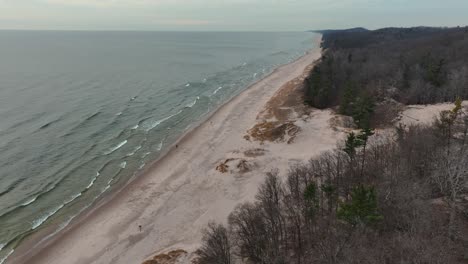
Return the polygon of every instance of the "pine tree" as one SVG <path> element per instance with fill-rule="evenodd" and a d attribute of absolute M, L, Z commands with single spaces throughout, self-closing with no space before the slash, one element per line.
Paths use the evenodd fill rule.
<path fill-rule="evenodd" d="M 374 187 L 366 187 L 362 185 L 354 188 L 351 194 L 351 199 L 347 202 L 342 204 L 338 210 L 337 214 L 338 218 L 344 221 L 353 226 L 367 226 L 372 225 L 376 223 L 382 219 L 382 216 L 378 213 L 377 198 Z"/>

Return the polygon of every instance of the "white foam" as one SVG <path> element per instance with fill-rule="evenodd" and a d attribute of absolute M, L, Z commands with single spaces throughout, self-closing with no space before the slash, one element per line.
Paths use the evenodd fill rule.
<path fill-rule="evenodd" d="M 191 86 L 190 85 L 190 83 L 188 83 L 184 86 L 187 87 Z"/>
<path fill-rule="evenodd" d="M 126 155 L 127 157 L 132 156 L 139 150 L 143 147 L 141 146 L 137 146 L 134 150 Z"/>
<path fill-rule="evenodd" d="M 144 158 L 150 154 L 152 152 L 147 152 L 141 157 Z"/>
<path fill-rule="evenodd" d="M 65 201 L 65 205 L 70 203 L 82 195 L 82 193 L 77 194 L 75 195 L 66 202 Z"/>
<path fill-rule="evenodd" d="M 0 252 L 6 245 L 6 243 L 0 243 Z"/>
<path fill-rule="evenodd" d="M 31 204 L 36 201 L 37 197 L 37 196 L 23 203 L 22 206 L 26 206 L 30 204 Z M 0 249 L 1 251 L 1 247 Z"/>
<path fill-rule="evenodd" d="M 213 95 L 214 95 L 224 87 L 221 86 L 217 88 L 213 93 Z"/>
<path fill-rule="evenodd" d="M 112 153 L 120 148 L 126 144 L 129 141 L 125 140 L 123 141 L 116 146 L 110 149 L 106 152 L 103 153 L 106 155 L 107 155 Z"/>
<path fill-rule="evenodd" d="M 8 254 L 6 254 L 4 258 L 0 259 L 0 264 L 3 264 L 6 259 L 12 254 L 13 254 L 14 250 L 13 248 Z"/>
<path fill-rule="evenodd" d="M 136 125 L 131 128 L 132 130 L 136 130 L 139 126 L 139 124 Z"/>
<path fill-rule="evenodd" d="M 182 110 L 178 112 L 177 113 L 164 118 L 156 121 L 154 122 L 144 130 L 149 131 L 153 129 L 162 123 L 179 114 L 183 111 Z"/>
<path fill-rule="evenodd" d="M 86 188 L 88 190 L 95 182 L 98 176 L 96 176 L 96 178 L 95 176 Z"/>
<path fill-rule="evenodd" d="M 163 141 L 162 141 L 158 144 L 157 151 L 160 151 L 162 149 L 163 145 Z"/>
<path fill-rule="evenodd" d="M 120 112 L 115 115 L 118 116 L 122 115 L 122 112 Z"/>
<path fill-rule="evenodd" d="M 143 163 L 139 166 L 139 169 L 141 169 L 147 164 Z"/>
<path fill-rule="evenodd" d="M 41 225 L 50 217 L 56 213 L 66 205 L 64 204 L 61 205 L 45 215 L 40 218 L 33 221 L 32 226 L 32 230 L 34 230 Z"/>
<path fill-rule="evenodd" d="M 125 169 L 127 164 L 127 162 L 125 161 L 121 163 L 120 163 L 119 167 L 123 169 Z"/>
<path fill-rule="evenodd" d="M 197 102 L 200 98 L 198 95 L 197 98 L 191 103 L 187 105 L 186 104 L 186 108 L 192 108 Z"/>
<path fill-rule="evenodd" d="M 57 207 L 56 208 L 40 218 L 33 221 L 31 230 L 34 230 L 40 226 L 48 219 L 55 214 L 60 210 L 66 205 L 72 202 L 76 199 L 82 195 L 82 193 L 79 193 L 79 194 L 72 196 L 69 200 Z"/>
<path fill-rule="evenodd" d="M 105 192 L 111 187 L 109 183 L 102 191 L 103 194 Z"/>

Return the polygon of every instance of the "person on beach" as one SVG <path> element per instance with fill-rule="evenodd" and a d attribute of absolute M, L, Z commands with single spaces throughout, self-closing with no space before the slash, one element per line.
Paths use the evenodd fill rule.
<path fill-rule="evenodd" d="M 142 226 L 141 225 L 138 226 L 139 228 L 140 233 L 142 230 Z"/>

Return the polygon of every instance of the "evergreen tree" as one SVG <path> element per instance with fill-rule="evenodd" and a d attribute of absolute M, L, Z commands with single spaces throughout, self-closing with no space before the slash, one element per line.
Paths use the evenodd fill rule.
<path fill-rule="evenodd" d="M 351 193 L 351 199 L 347 202 L 342 204 L 338 210 L 337 215 L 339 219 L 343 220 L 353 226 L 365 226 L 372 225 L 376 223 L 382 219 L 382 216 L 378 212 L 377 199 L 374 187 L 367 187 L 360 185 L 362 186 L 355 187 Z"/>
<path fill-rule="evenodd" d="M 355 102 L 356 98 L 356 90 L 354 82 L 348 81 L 342 98 L 339 110 L 341 114 L 346 115 L 352 115 L 353 111 L 353 106 Z"/>

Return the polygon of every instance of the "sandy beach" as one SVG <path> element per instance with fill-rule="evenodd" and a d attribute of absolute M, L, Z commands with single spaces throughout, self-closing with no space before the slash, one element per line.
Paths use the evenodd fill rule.
<path fill-rule="evenodd" d="M 335 116 L 331 110 L 306 110 L 302 105 L 298 90 L 306 72 L 313 66 L 313 62 L 320 58 L 321 50 L 317 48 L 292 63 L 280 67 L 271 74 L 250 87 L 221 107 L 203 123 L 187 134 L 162 158 L 151 166 L 147 171 L 120 191 L 109 201 L 89 212 L 48 242 L 32 248 L 26 243 L 16 250 L 6 263 L 33 263 L 62 264 L 109 263 L 118 264 L 141 263 L 155 255 L 178 249 L 187 251 L 187 260 L 198 246 L 201 238 L 201 231 L 210 220 L 225 222 L 228 215 L 237 204 L 253 198 L 266 173 L 277 168 L 283 176 L 291 164 L 306 161 L 315 155 L 334 148 L 337 142 L 343 138 L 346 131 L 331 127 L 330 120 Z M 286 129 L 280 138 L 270 139 L 255 138 L 252 128 L 261 129 L 264 124 L 285 125 Z"/>

